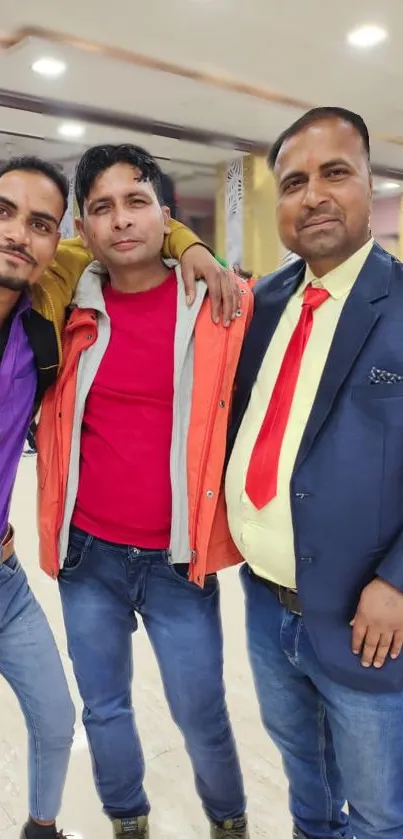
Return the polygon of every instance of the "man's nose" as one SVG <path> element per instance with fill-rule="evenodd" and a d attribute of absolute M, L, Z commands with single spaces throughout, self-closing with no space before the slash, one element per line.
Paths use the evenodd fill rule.
<path fill-rule="evenodd" d="M 8 223 L 4 232 L 5 238 L 8 243 L 26 247 L 30 244 L 32 235 L 30 226 L 21 218 L 12 218 Z"/>
<path fill-rule="evenodd" d="M 120 230 L 124 230 L 131 226 L 132 222 L 131 216 L 123 209 L 116 209 L 113 216 L 113 228 Z"/>
<path fill-rule="evenodd" d="M 325 190 L 324 191 L 323 186 L 317 179 L 310 179 L 307 183 L 304 192 L 302 203 L 307 207 L 314 209 L 328 200 L 328 197 Z"/>

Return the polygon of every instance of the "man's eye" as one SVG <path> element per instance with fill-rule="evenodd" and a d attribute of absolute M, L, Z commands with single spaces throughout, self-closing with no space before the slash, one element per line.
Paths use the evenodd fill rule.
<path fill-rule="evenodd" d="M 33 221 L 32 226 L 36 231 L 42 233 L 46 233 L 50 232 L 50 229 L 48 225 L 47 225 L 43 222 L 37 220 Z"/>
<path fill-rule="evenodd" d="M 299 180 L 295 180 L 289 182 L 284 185 L 283 190 L 284 193 L 289 193 L 294 191 L 300 187 L 302 182 Z"/>
<path fill-rule="evenodd" d="M 94 213 L 97 215 L 107 212 L 109 208 L 108 205 L 100 205 L 96 207 Z"/>
<path fill-rule="evenodd" d="M 327 172 L 327 177 L 336 178 L 345 176 L 347 174 L 347 170 L 341 167 L 335 167 Z"/>
<path fill-rule="evenodd" d="M 3 207 L 0 206 L 0 217 L 7 217 L 9 214 L 9 212 L 7 208 Z"/>

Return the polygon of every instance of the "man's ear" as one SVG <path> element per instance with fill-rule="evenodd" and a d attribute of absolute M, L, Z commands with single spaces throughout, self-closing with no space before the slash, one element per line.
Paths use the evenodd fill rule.
<path fill-rule="evenodd" d="M 75 220 L 75 224 L 78 235 L 81 237 L 85 248 L 89 248 L 88 240 L 85 233 L 84 228 L 83 221 L 81 217 L 76 217 Z"/>
<path fill-rule="evenodd" d="M 162 210 L 164 221 L 164 234 L 166 235 L 170 233 L 170 227 L 171 215 L 169 207 L 164 205 L 163 207 L 162 205 Z"/>

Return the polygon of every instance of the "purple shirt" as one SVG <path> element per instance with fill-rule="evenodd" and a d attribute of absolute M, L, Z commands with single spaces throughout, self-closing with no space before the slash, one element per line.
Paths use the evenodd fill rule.
<path fill-rule="evenodd" d="M 7 531 L 12 492 L 19 462 L 23 449 L 32 415 L 37 383 L 37 376 L 33 352 L 29 344 L 22 322 L 22 313 L 29 309 L 30 303 L 27 296 L 23 294 L 13 317 L 9 336 L 0 365 L 0 541 L 4 538 Z"/>

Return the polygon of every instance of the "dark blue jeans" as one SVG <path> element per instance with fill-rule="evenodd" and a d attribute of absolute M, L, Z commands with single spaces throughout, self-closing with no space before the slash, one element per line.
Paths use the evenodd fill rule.
<path fill-rule="evenodd" d="M 218 583 L 216 576 L 209 577 L 203 590 L 188 581 L 183 569 L 175 570 L 164 551 L 145 551 L 101 541 L 72 528 L 67 559 L 59 581 L 70 655 L 84 706 L 84 721 L 91 751 L 96 785 L 106 814 L 115 819 L 149 814 L 149 804 L 143 787 L 144 759 L 132 709 L 131 688 L 133 672 L 131 635 L 137 628 L 136 613 L 140 614 L 157 658 L 167 699 L 173 719 L 181 730 L 193 766 L 197 790 L 209 819 L 216 822 L 243 814 L 245 806 L 242 778 L 226 705 L 223 678 L 223 652 Z"/>
<path fill-rule="evenodd" d="M 295 823 L 306 839 L 403 839 L 403 693 L 379 694 L 359 692 L 332 681 L 325 675 L 314 653 L 301 618 L 292 614 L 280 604 L 276 596 L 244 565 L 240 571 L 246 597 L 248 648 L 263 721 L 267 731 L 280 750 L 290 788 L 290 807 Z M 349 821 L 342 810 L 346 799 L 349 804 Z"/>

